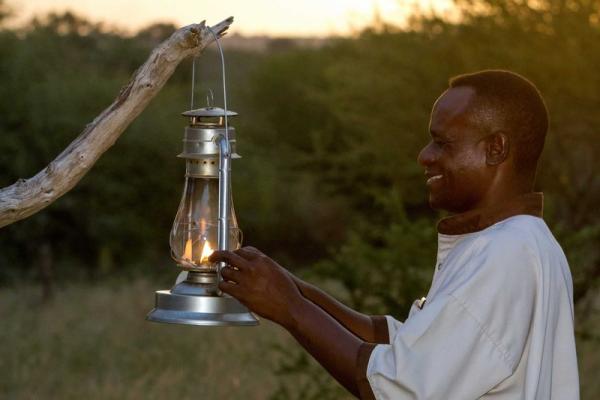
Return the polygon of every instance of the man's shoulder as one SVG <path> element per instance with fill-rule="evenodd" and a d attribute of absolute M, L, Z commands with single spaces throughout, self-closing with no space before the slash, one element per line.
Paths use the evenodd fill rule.
<path fill-rule="evenodd" d="M 526 252 L 532 255 L 544 250 L 542 248 L 559 246 L 542 218 L 528 215 L 516 215 L 499 222 L 482 231 L 477 239 L 478 245 L 490 253 L 509 253 L 521 255 L 522 252 Z"/>
<path fill-rule="evenodd" d="M 568 264 L 565 254 L 542 218 L 526 215 L 518 215 L 501 221 L 479 233 L 469 245 L 468 259 L 461 268 L 467 271 L 489 274 L 495 279 L 499 279 L 501 275 L 506 279 L 515 280 L 513 279 L 533 280 L 543 270 L 568 270 Z"/>
<path fill-rule="evenodd" d="M 538 234 L 542 231 L 548 230 L 547 226 L 542 218 L 536 216 L 521 214 L 506 218 L 500 221 L 481 232 L 493 235 L 512 234 L 520 234 L 518 233 L 527 234 Z"/>
<path fill-rule="evenodd" d="M 525 215 L 518 215 L 499 222 L 473 235 L 463 248 L 463 256 L 456 259 L 459 265 L 456 271 L 457 275 L 484 275 L 498 282 L 506 280 L 511 281 L 516 278 L 530 280 L 534 280 L 535 270 L 541 266 L 543 254 L 550 246 L 554 246 L 550 232 L 541 218 Z"/>

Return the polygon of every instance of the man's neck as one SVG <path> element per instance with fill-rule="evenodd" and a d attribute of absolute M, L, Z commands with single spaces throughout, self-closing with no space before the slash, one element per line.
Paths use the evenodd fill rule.
<path fill-rule="evenodd" d="M 530 192 L 511 196 L 502 197 L 502 201 L 493 201 L 490 206 L 479 207 L 475 209 L 448 217 L 441 220 L 438 224 L 438 232 L 442 234 L 455 235 L 476 232 L 484 229 L 507 218 L 517 215 L 530 215 L 538 217 L 542 217 L 543 213 L 543 197 L 542 193 Z"/>

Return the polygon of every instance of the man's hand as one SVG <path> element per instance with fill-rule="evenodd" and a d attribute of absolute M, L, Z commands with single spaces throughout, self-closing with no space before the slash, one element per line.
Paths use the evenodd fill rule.
<path fill-rule="evenodd" d="M 292 277 L 287 271 L 273 260 L 258 250 L 252 247 L 245 247 L 235 251 L 215 251 L 210 257 L 211 262 L 223 261 L 230 265 L 220 270 L 223 280 L 219 285 L 220 289 L 236 298 L 254 312 L 285 327 L 290 327 L 295 323 L 289 310 L 292 305 L 302 301 L 303 297 Z"/>
<path fill-rule="evenodd" d="M 362 341 L 338 322 L 335 318 L 318 305 L 303 296 L 297 284 L 313 293 L 317 299 L 321 299 L 328 309 L 334 310 L 339 309 L 339 314 L 348 316 L 341 319 L 353 320 L 350 314 L 323 295 L 303 283 L 274 261 L 253 247 L 245 247 L 235 251 L 216 251 L 209 257 L 212 262 L 225 261 L 229 266 L 222 269 L 221 273 L 224 280 L 218 285 L 222 291 L 233 296 L 256 313 L 281 325 L 292 334 L 305 349 L 330 372 L 332 376 L 352 393 L 358 396 L 358 388 L 355 377 L 358 373 L 357 358 Z M 370 321 L 369 317 L 363 317 Z"/>

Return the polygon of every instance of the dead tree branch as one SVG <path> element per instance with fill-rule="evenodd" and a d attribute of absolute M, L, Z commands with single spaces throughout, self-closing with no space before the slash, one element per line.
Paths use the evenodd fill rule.
<path fill-rule="evenodd" d="M 74 187 L 91 168 L 104 152 L 111 147 L 134 119 L 140 114 L 168 80 L 180 62 L 190 56 L 199 55 L 206 46 L 211 43 L 214 39 L 207 26 L 204 22 L 184 27 L 176 31 L 171 37 L 155 48 L 148 59 L 134 74 L 131 80 L 121 91 L 113 103 L 91 122 L 75 140 L 45 168 L 29 179 L 20 179 L 13 185 L 0 189 L 0 228 L 28 217 L 46 207 Z M 210 28 L 219 36 L 223 36 L 233 21 L 232 16 Z"/>

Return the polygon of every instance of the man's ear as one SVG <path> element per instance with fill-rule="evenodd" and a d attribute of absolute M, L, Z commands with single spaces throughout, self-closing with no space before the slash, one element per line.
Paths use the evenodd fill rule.
<path fill-rule="evenodd" d="M 508 135 L 502 131 L 498 131 L 489 135 L 485 138 L 486 144 L 486 163 L 489 165 L 498 165 L 505 161 L 508 157 L 510 149 L 510 140 Z"/>

